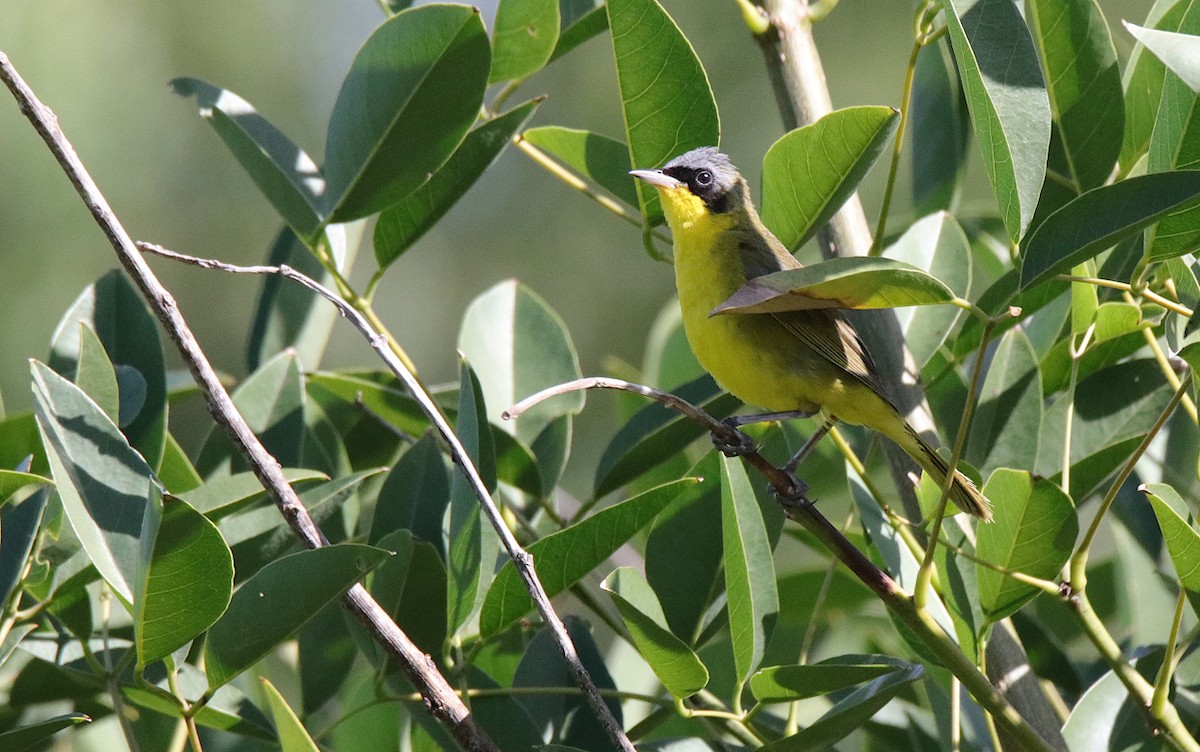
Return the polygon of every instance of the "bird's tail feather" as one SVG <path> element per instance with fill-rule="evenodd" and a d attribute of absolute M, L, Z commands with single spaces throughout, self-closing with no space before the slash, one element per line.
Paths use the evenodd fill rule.
<path fill-rule="evenodd" d="M 988 522 L 992 520 L 991 503 L 983 496 L 972 481 L 960 471 L 955 470 L 954 478 L 949 490 L 949 498 L 961 510 Z M 904 429 L 912 444 L 905 447 L 922 468 L 931 475 L 939 487 L 946 477 L 949 468 L 948 464 L 929 443 L 924 440 L 914 429 L 905 422 Z"/>

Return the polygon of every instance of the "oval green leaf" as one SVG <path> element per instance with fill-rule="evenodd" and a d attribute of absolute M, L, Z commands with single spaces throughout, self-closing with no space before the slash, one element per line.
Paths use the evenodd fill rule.
<path fill-rule="evenodd" d="M 1200 38 L 1194 35 L 1165 30 L 1146 28 L 1123 21 L 1122 23 L 1129 32 L 1135 38 L 1170 70 L 1178 76 L 1195 92 L 1200 92 Z"/>
<path fill-rule="evenodd" d="M 795 129 L 782 137 L 769 148 L 763 161 L 762 219 L 786 247 L 794 251 L 815 234 L 849 198 L 884 150 L 899 124 L 899 113 L 894 108 L 874 106 L 844 108 L 830 113 L 810 125 Z"/>
<path fill-rule="evenodd" d="M 1057 578 L 1071 554 L 1078 532 L 1078 521 L 1073 502 L 1057 485 L 1043 478 L 1033 479 L 1028 472 L 1002 468 L 991 475 L 983 490 L 984 494 L 995 501 L 993 524 L 978 526 L 976 552 L 977 557 L 1006 569 L 1045 579 Z M 976 567 L 981 608 L 988 620 L 996 622 L 1010 615 L 1042 591 L 1033 586 L 986 567 Z"/>
<path fill-rule="evenodd" d="M 82 292 L 59 322 L 53 335 L 49 365 L 61 375 L 71 377 L 77 370 L 81 351 L 79 323 L 86 323 L 98 336 L 118 374 L 118 381 L 124 368 L 135 370 L 140 378 L 127 378 L 121 387 L 137 385 L 136 395 L 123 392 L 120 399 L 124 402 L 132 398 L 141 403 L 141 407 L 130 421 L 122 421 L 122 430 L 128 441 L 152 467 L 157 466 L 164 452 L 167 418 L 167 397 L 165 360 L 158 332 L 158 322 L 134 287 L 121 270 L 114 270 L 105 274 Z M 123 404 L 120 412 L 126 416 L 130 409 Z"/>
<path fill-rule="evenodd" d="M 1012 242 L 1018 242 L 1029 227 L 1042 188 L 1051 133 L 1051 113 L 1040 64 L 1029 30 L 1012 0 L 941 0 L 947 28 L 988 177 L 998 201 L 1005 227 Z"/>
<path fill-rule="evenodd" d="M 927 305 L 951 302 L 955 294 L 942 282 L 912 265 L 892 259 L 875 257 L 847 257 L 833 259 L 809 266 L 772 273 L 751 279 L 727 300 L 713 310 L 712 314 L 754 314 L 830 308 L 867 309 Z"/>
<path fill-rule="evenodd" d="M 696 487 L 697 479 L 685 478 L 662 485 L 602 510 L 578 523 L 547 536 L 529 546 L 528 551 L 533 557 L 535 569 L 548 595 L 552 597 L 568 588 L 609 557 L 673 501 Z M 480 634 L 484 637 L 495 635 L 532 610 L 534 605 L 515 566 L 506 561 L 488 590 L 480 617 Z"/>
<path fill-rule="evenodd" d="M 1178 510 L 1188 508 L 1173 488 L 1162 484 L 1143 485 L 1139 490 L 1146 494 L 1159 524 L 1180 584 L 1184 589 L 1194 611 L 1200 614 L 1200 533 L 1181 516 Z"/>
<path fill-rule="evenodd" d="M 229 604 L 233 590 L 234 564 L 232 554 L 215 525 L 181 499 L 167 495 L 161 500 L 152 497 L 143 525 L 142 544 L 142 561 L 136 586 L 133 611 L 138 665 L 143 667 L 185 645 L 215 623 Z"/>
<path fill-rule="evenodd" d="M 82 713 L 71 713 L 66 715 L 59 716 L 30 725 L 16 728 L 0 733 L 0 747 L 9 752 L 23 752 L 41 747 L 43 742 L 61 730 L 82 724 L 92 722 L 92 718 Z"/>
<path fill-rule="evenodd" d="M 601 587 L 609 593 L 617 607 L 639 653 L 646 661 L 667 690 L 680 701 L 705 688 L 709 679 L 709 672 L 697 655 L 681 640 L 669 631 L 663 611 L 656 595 L 640 572 L 630 567 L 620 567 L 601 582 Z"/>
<path fill-rule="evenodd" d="M 484 292 L 471 303 L 464 315 L 458 338 L 458 347 L 479 374 L 489 419 L 513 434 L 526 445 L 531 444 L 551 421 L 561 416 L 577 413 L 584 405 L 583 391 L 574 391 L 545 400 L 513 420 L 503 420 L 502 412 L 517 402 L 545 388 L 581 378 L 578 358 L 566 327 L 561 318 L 544 300 L 516 280 L 506 280 Z"/>
<path fill-rule="evenodd" d="M 608 18 L 604 5 L 596 4 L 595 0 L 566 0 L 560 4 L 561 27 L 557 43 L 550 57 L 551 63 L 577 47 L 608 29 Z"/>
<path fill-rule="evenodd" d="M 380 269 L 385 269 L 441 219 L 499 156 L 514 134 L 530 118 L 541 102 L 540 98 L 518 106 L 495 118 L 487 120 L 471 130 L 447 161 L 425 182 L 408 195 L 382 212 L 374 232 L 375 257 Z"/>
<path fill-rule="evenodd" d="M 232 91 L 220 88 L 200 79 L 183 77 L 170 81 L 173 91 L 181 97 L 196 98 L 201 118 L 207 120 L 227 147 L 288 226 L 300 237 L 311 240 L 317 233 L 323 220 L 322 211 L 324 198 L 325 182 L 315 161 L 262 115 L 247 101 Z"/>
<path fill-rule="evenodd" d="M 885 256 L 907 263 L 926 271 L 960 297 L 966 297 L 970 288 L 972 273 L 972 256 L 966 235 L 953 217 L 945 212 L 936 212 L 916 222 L 891 246 L 884 251 Z M 895 312 L 908 346 L 919 367 L 923 367 L 935 355 L 962 314 L 956 306 L 902 308 Z"/>
<path fill-rule="evenodd" d="M 234 595 L 228 609 L 209 632 L 205 647 L 205 664 L 210 689 L 215 689 L 231 680 L 293 634 L 306 623 L 325 605 L 341 595 L 389 556 L 389 552 L 366 545 L 345 543 L 294 553 L 269 563 L 240 587 Z"/>
<path fill-rule="evenodd" d="M 1139 176 L 1088 191 L 1049 216 L 1031 232 L 1023 247 L 1019 288 L 1023 290 L 1049 277 L 1062 273 L 1139 232 L 1168 213 L 1191 203 L 1200 195 L 1200 170 L 1185 170 Z"/>
<path fill-rule="evenodd" d="M 525 78 L 538 70 L 548 63 L 557 43 L 560 27 L 559 0 L 500 0 L 494 22 L 492 64 L 487 82 L 494 83 Z"/>
<path fill-rule="evenodd" d="M 462 5 L 432 4 L 404 11 L 380 24 L 358 52 L 335 103 L 327 135 L 325 172 L 332 220 L 340 222 L 376 213 L 412 192 L 449 158 L 476 119 L 483 99 L 490 62 L 490 45 L 477 8 Z"/>
<path fill-rule="evenodd" d="M 691 45 L 675 23 L 656 0 L 608 0 L 606 5 L 614 52 L 631 164 L 639 168 L 659 167 L 671 158 L 694 148 L 718 145 L 720 133 L 719 117 L 707 76 Z M 661 222 L 662 212 L 657 193 L 653 188 L 638 181 L 635 188 L 643 215 L 649 224 Z"/>
<path fill-rule="evenodd" d="M 970 119 L 965 100 L 951 61 L 942 44 L 923 46 L 918 56 L 914 77 L 910 115 L 912 138 L 912 188 L 914 215 L 921 216 L 939 210 L 949 210 L 955 204 L 967 163 L 967 150 L 970 140 Z"/>

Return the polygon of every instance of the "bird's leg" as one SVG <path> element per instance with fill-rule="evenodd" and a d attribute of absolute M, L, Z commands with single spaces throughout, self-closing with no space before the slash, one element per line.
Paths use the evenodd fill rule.
<path fill-rule="evenodd" d="M 712 434 L 712 441 L 717 450 L 730 457 L 742 456 L 756 449 L 757 445 L 750 437 L 740 430 L 741 426 L 762 422 L 769 422 L 812 417 L 815 412 L 797 410 L 734 416 L 723 419 L 722 423 L 736 432 L 737 440 L 731 441 L 715 433 Z"/>
<path fill-rule="evenodd" d="M 727 418 L 722 422 L 735 428 L 745 425 L 762 422 L 770 422 L 797 419 L 809 418 L 817 413 L 813 411 L 795 410 L 791 411 L 774 412 L 734 416 Z"/>
<path fill-rule="evenodd" d="M 784 468 L 787 473 L 794 473 L 798 466 L 803 460 L 813 449 L 820 440 L 829 432 L 836 423 L 838 419 L 831 417 L 827 417 L 820 427 L 816 430 L 789 461 Z"/>

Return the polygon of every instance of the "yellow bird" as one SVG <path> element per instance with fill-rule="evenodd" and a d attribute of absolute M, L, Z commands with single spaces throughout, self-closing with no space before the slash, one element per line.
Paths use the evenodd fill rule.
<path fill-rule="evenodd" d="M 661 170 L 634 170 L 630 174 L 657 188 L 673 238 L 676 282 L 686 336 L 700 363 L 723 387 L 744 402 L 780 413 L 822 414 L 827 422 L 817 438 L 836 420 L 871 427 L 898 445 L 939 484 L 945 479 L 948 465 L 915 431 L 885 395 L 869 353 L 851 323 L 835 308 L 764 314 L 714 314 L 710 313 L 754 277 L 802 266 L 762 222 L 752 202 L 748 184 L 726 156 L 711 146 L 690 151 L 668 162 Z M 949 497 L 962 510 L 988 521 L 992 517 L 989 504 L 967 477 L 956 470 Z"/>

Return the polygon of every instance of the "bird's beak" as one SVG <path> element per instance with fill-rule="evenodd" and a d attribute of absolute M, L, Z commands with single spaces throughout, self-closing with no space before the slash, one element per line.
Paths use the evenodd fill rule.
<path fill-rule="evenodd" d="M 629 174 L 657 188 L 664 189 L 674 189 L 682 187 L 686 184 L 666 174 L 659 170 L 631 170 Z"/>

